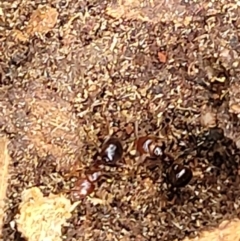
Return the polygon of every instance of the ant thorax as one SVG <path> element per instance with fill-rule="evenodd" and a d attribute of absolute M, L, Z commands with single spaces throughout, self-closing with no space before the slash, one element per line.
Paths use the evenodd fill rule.
<path fill-rule="evenodd" d="M 84 196 L 88 195 L 88 194 L 91 189 L 93 189 L 93 184 L 86 179 L 82 179 L 81 181 L 80 179 L 80 183 L 79 186 L 74 187 L 76 188 L 76 190 L 80 193 L 78 194 Z"/>
<path fill-rule="evenodd" d="M 88 174 L 87 177 L 90 182 L 96 182 L 99 178 L 101 176 L 101 172 L 99 171 L 95 171 L 95 172 Z"/>

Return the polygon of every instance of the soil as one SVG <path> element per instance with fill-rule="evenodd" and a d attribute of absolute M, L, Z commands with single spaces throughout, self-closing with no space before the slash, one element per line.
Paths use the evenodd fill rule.
<path fill-rule="evenodd" d="M 218 227 L 223 220 L 239 219 L 240 191 L 239 167 L 240 157 L 240 96 L 240 62 L 239 58 L 240 46 L 240 8 L 238 0 L 201 1 L 159 0 L 140 1 L 128 0 L 123 1 L 77 0 L 46 1 L 15 0 L 3 2 L 0 6 L 0 133 L 9 140 L 8 151 L 11 158 L 8 170 L 8 185 L 5 202 L 5 213 L 1 239 L 10 241 L 25 240 L 13 225 L 20 211 L 19 206 L 22 200 L 22 192 L 28 188 L 38 187 L 44 195 L 64 195 L 70 199 L 73 182 L 91 166 L 105 139 L 112 135 L 120 139 L 123 145 L 124 153 L 120 165 L 115 167 L 100 165 L 107 177 L 97 184 L 94 193 L 80 202 L 63 228 L 61 238 L 68 241 L 81 240 L 181 240 L 198 236 L 203 231 Z M 154 135 L 162 139 L 174 162 L 186 165 L 193 171 L 193 177 L 188 186 L 178 189 L 170 189 L 166 174 L 169 166 L 161 160 L 144 162 L 135 151 L 134 143 L 137 137 L 146 134 Z"/>

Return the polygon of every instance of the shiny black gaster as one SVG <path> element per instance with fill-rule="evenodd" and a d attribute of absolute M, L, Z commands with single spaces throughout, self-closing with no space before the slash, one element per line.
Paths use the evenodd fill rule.
<path fill-rule="evenodd" d="M 100 155 L 102 161 L 107 165 L 114 165 L 122 158 L 123 152 L 123 148 L 122 144 L 119 139 L 115 138 L 116 137 L 112 137 L 109 139 L 103 144 L 102 149 Z"/>
<path fill-rule="evenodd" d="M 183 187 L 187 185 L 191 180 L 193 175 L 191 169 L 187 167 L 180 164 L 173 164 L 170 168 L 170 170 L 168 174 L 168 179 L 171 184 L 175 187 Z"/>

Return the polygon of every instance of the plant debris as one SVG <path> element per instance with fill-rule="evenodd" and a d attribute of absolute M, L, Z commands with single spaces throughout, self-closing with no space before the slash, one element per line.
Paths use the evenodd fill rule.
<path fill-rule="evenodd" d="M 50 194 L 48 197 L 44 197 L 40 189 L 36 187 L 29 189 L 25 190 L 22 194 L 22 201 L 19 206 L 20 214 L 16 217 L 17 229 L 30 241 L 32 240 L 37 241 L 49 240 L 50 241 L 61 241 L 61 230 L 62 226 L 67 224 L 66 220 L 71 217 L 71 213 L 75 208 L 78 203 L 72 205 L 70 201 L 61 195 L 54 195 Z"/>
<path fill-rule="evenodd" d="M 47 1 L 15 0 L 3 2 L 0 9 L 0 45 L 1 49 L 0 66 L 0 131 L 9 141 L 8 150 L 10 158 L 8 169 L 8 186 L 5 201 L 5 214 L 2 232 L 3 240 L 17 241 L 19 235 L 12 225 L 21 205 L 21 193 L 32 187 L 41 188 L 40 200 L 65 194 L 70 199 L 72 190 L 79 191 L 74 185 L 84 178 L 97 160 L 105 141 L 112 136 L 122 142 L 121 160 L 114 165 L 99 164 L 99 171 L 104 175 L 80 196 L 78 191 L 74 197 L 83 199 L 72 213 L 68 226 L 64 226 L 58 238 L 66 241 L 83 240 L 151 240 L 176 241 L 198 237 L 204 230 L 209 233 L 225 221 L 238 219 L 240 214 L 240 174 L 239 67 L 239 49 L 240 9 L 238 0 L 200 1 L 164 0 L 143 0 L 91 1 L 75 0 Z M 137 138 L 151 135 L 159 138 L 158 159 L 143 158 L 135 146 Z M 167 173 L 172 164 L 192 170 L 191 180 L 183 187 L 171 187 Z M 23 233 L 30 235 L 21 223 Z M 235 233 L 231 237 L 236 241 Z"/>
<path fill-rule="evenodd" d="M 221 240 L 226 241 L 239 240 L 240 236 L 239 229 L 240 221 L 239 219 L 236 219 L 232 220 L 226 220 L 221 223 L 218 227 L 218 228 L 212 230 L 204 231 L 200 236 L 193 239 L 186 238 L 184 241 L 208 241 L 212 240 L 213 241 L 217 241 Z"/>
<path fill-rule="evenodd" d="M 160 62 L 165 63 L 166 63 L 167 59 L 167 57 L 165 53 L 159 52 L 158 53 L 158 57 Z"/>
<path fill-rule="evenodd" d="M 5 219 L 5 211 L 4 213 L 5 207 L 5 202 L 7 189 L 7 185 L 9 176 L 9 169 L 10 157 L 9 155 L 7 146 L 9 142 L 5 135 L 4 137 L 0 137 L 0 151 L 1 149 L 0 156 L 0 164 L 1 168 L 0 183 L 0 223 L 0 228 L 2 231 L 3 222 L 4 217 Z"/>
<path fill-rule="evenodd" d="M 18 30 L 14 30 L 14 35 L 16 39 L 23 42 L 28 41 L 29 37 L 36 35 L 41 35 L 46 34 L 51 30 L 52 30 L 57 21 L 58 15 L 58 13 L 56 9 L 46 5 L 43 5 L 38 7 L 32 14 L 26 27 L 22 32 Z"/>

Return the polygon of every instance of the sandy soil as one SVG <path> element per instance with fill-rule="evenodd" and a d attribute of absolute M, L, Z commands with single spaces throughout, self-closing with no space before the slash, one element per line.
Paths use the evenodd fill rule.
<path fill-rule="evenodd" d="M 239 55 L 240 6 L 237 0 L 205 1 L 150 0 L 146 1 L 127 0 L 117 1 L 78 1 L 74 0 L 48 1 L 15 0 L 4 2 L 0 7 L 0 129 L 6 141 L 0 141 L 0 163 L 2 167 L 0 197 L 4 212 L 0 216 L 3 223 L 1 240 L 24 240 L 31 236 L 31 225 L 37 225 L 35 237 L 48 237 L 48 228 L 54 223 L 44 211 L 43 200 L 48 200 L 51 216 L 57 215 L 58 224 L 63 225 L 61 232 L 58 225 L 54 239 L 73 241 L 78 240 L 187 240 L 201 236 L 203 240 L 238 240 L 239 212 L 240 181 L 239 176 L 240 145 L 239 116 L 240 112 Z M 93 193 L 70 208 L 71 191 L 77 178 L 83 177 L 86 170 L 91 169 L 104 140 L 112 134 L 123 143 L 124 153 L 120 165 L 116 167 L 100 166 L 105 175 L 96 185 Z M 172 189 L 167 176 L 170 166 L 160 159 L 153 162 L 142 162 L 135 150 L 134 142 L 137 137 L 146 134 L 155 135 L 163 141 L 174 162 L 188 166 L 194 172 L 190 184 L 180 189 Z M 28 200 L 23 198 L 27 190 L 36 190 L 38 199 L 32 195 Z M 26 223 L 28 230 L 22 228 Z"/>

